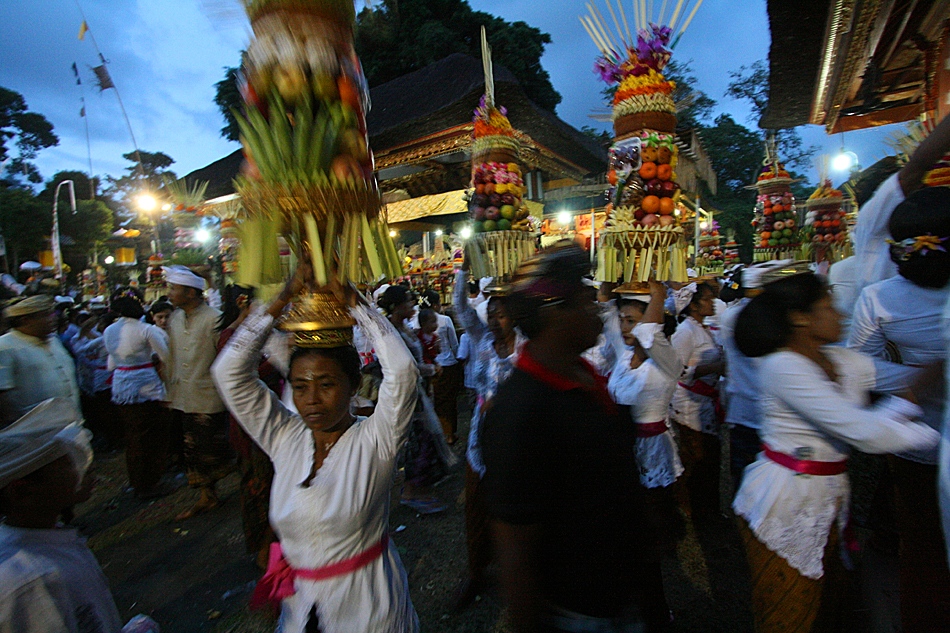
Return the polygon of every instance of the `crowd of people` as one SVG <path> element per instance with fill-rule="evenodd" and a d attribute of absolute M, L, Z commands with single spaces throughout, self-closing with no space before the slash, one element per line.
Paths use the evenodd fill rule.
<path fill-rule="evenodd" d="M 807 262 L 778 261 L 742 266 L 684 283 L 593 283 L 588 254 L 573 243 L 560 243 L 526 260 L 506 282 L 471 279 L 467 260 L 457 273 L 451 300 L 395 282 L 362 292 L 334 281 L 319 289 L 305 257 L 279 296 L 255 305 L 252 290 L 227 286 L 221 311 L 207 304 L 204 279 L 183 266 L 166 269 L 168 296 L 147 306 L 136 288 L 118 288 L 106 306 L 68 307 L 43 294 L 16 299 L 4 308 L 5 335 L 0 336 L 0 631 L 118 631 L 122 626 L 100 567 L 70 524 L 73 506 L 88 498 L 92 453 L 124 450 L 130 490 L 145 501 L 171 492 L 169 473 L 184 472 L 195 497 L 177 521 L 217 508 L 217 481 L 237 469 L 246 546 L 263 571 L 250 603 L 279 610 L 279 631 L 417 631 L 420 625 L 411 600 L 407 575 L 388 530 L 391 492 L 398 485 L 400 503 L 422 515 L 446 511 L 437 483 L 464 467 L 467 570 L 452 607 L 463 611 L 495 578 L 507 605 L 507 618 L 515 631 L 669 631 L 674 619 L 660 562 L 683 540 L 687 525 L 730 524 L 743 544 L 752 587 L 747 599 L 758 631 L 840 631 L 851 616 L 845 579 L 858 544 L 850 511 L 849 456 L 855 451 L 889 456 L 878 496 L 893 499 L 870 510 L 891 515 L 898 541 L 901 622 L 904 632 L 944 630 L 950 618 L 950 572 L 943 528 L 950 530 L 950 439 L 944 374 L 950 273 L 950 188 L 921 188 L 922 175 L 950 146 L 950 121 L 943 121 L 904 166 L 863 203 L 854 235 L 854 259 L 834 265 L 828 278 Z M 352 337 L 328 346 L 295 347 L 275 326 L 296 295 L 315 291 L 331 293 L 356 321 Z M 459 407 L 468 400 L 473 411 L 467 440 L 459 438 Z M 458 465 L 452 445 L 465 441 L 464 465 Z"/>

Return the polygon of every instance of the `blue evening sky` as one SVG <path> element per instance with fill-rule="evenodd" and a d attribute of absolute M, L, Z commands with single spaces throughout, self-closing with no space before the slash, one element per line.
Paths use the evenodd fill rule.
<path fill-rule="evenodd" d="M 223 67 L 236 64 L 250 34 L 239 0 L 80 0 L 91 30 L 109 63 L 109 70 L 123 98 L 138 145 L 143 150 L 164 152 L 177 160 L 173 168 L 180 176 L 211 162 L 238 148 L 218 135 L 223 122 L 213 101 L 215 84 L 223 75 Z M 70 66 L 76 61 L 83 79 L 91 140 L 94 173 L 118 175 L 126 165 L 120 155 L 133 149 L 113 91 L 98 94 L 89 68 L 99 63 L 89 36 L 82 42 L 76 38 L 82 18 L 75 0 L 7 0 L 0 3 L 0 85 L 23 93 L 30 108 L 47 116 L 61 139 L 60 146 L 43 151 L 37 161 L 45 178 L 62 169 L 88 170 L 85 131 L 79 112 L 80 87 L 75 84 Z M 765 0 L 705 0 L 674 55 L 677 60 L 690 60 L 700 88 L 719 102 L 718 109 L 753 127 L 746 104 L 724 97 L 729 71 L 767 57 L 770 42 Z M 600 83 L 591 70 L 597 52 L 576 17 L 586 11 L 583 0 L 470 0 L 472 7 L 512 20 L 522 20 L 551 34 L 553 40 L 542 60 L 563 100 L 558 109 L 559 116 L 576 127 L 598 125 L 588 115 L 600 107 Z M 890 152 L 883 140 L 898 127 L 887 127 L 845 134 L 845 143 L 866 167 Z M 805 140 L 829 154 L 839 151 L 841 136 L 829 137 L 819 125 L 802 128 Z M 729 157 L 713 156 L 715 162 Z"/>

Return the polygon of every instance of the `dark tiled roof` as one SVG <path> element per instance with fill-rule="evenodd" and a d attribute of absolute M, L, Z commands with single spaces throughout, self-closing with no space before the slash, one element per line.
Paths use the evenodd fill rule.
<path fill-rule="evenodd" d="M 768 12 L 771 35 L 769 59 L 770 74 L 769 105 L 759 124 L 762 128 L 769 129 L 787 128 L 809 123 L 813 98 L 818 77 L 830 0 L 768 0 Z"/>

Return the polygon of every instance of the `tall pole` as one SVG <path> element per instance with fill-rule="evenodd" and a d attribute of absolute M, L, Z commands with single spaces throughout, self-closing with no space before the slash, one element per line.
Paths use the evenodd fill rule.
<path fill-rule="evenodd" d="M 694 250 L 692 258 L 692 265 L 695 267 L 698 255 L 700 236 L 700 225 L 702 213 L 700 205 L 700 197 L 697 195 L 695 202 L 694 240 Z"/>
<path fill-rule="evenodd" d="M 68 184 L 69 188 L 71 208 L 74 215 L 77 211 L 74 187 L 74 182 L 71 180 L 62 180 L 57 186 L 54 193 L 53 210 L 53 221 L 51 238 L 54 263 L 55 276 L 65 288 L 65 276 L 63 272 L 63 264 L 60 243 L 60 239 L 58 215 L 58 201 L 60 188 L 65 184 Z"/>

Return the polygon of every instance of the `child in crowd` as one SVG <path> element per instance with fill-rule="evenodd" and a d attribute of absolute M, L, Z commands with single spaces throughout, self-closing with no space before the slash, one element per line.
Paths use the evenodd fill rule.
<path fill-rule="evenodd" d="M 82 425 L 81 416 L 68 400 L 55 398 L 44 402 L 0 432 L 0 511 L 6 518 L 0 529 L 0 616 L 4 623 L 3 630 L 30 632 L 64 631 L 73 632 L 85 631 L 118 632 L 122 627 L 117 609 L 102 571 L 93 555 L 75 530 L 62 527 L 58 522 L 63 509 L 88 499 L 92 488 L 84 478 L 91 461 L 90 434 Z"/>

